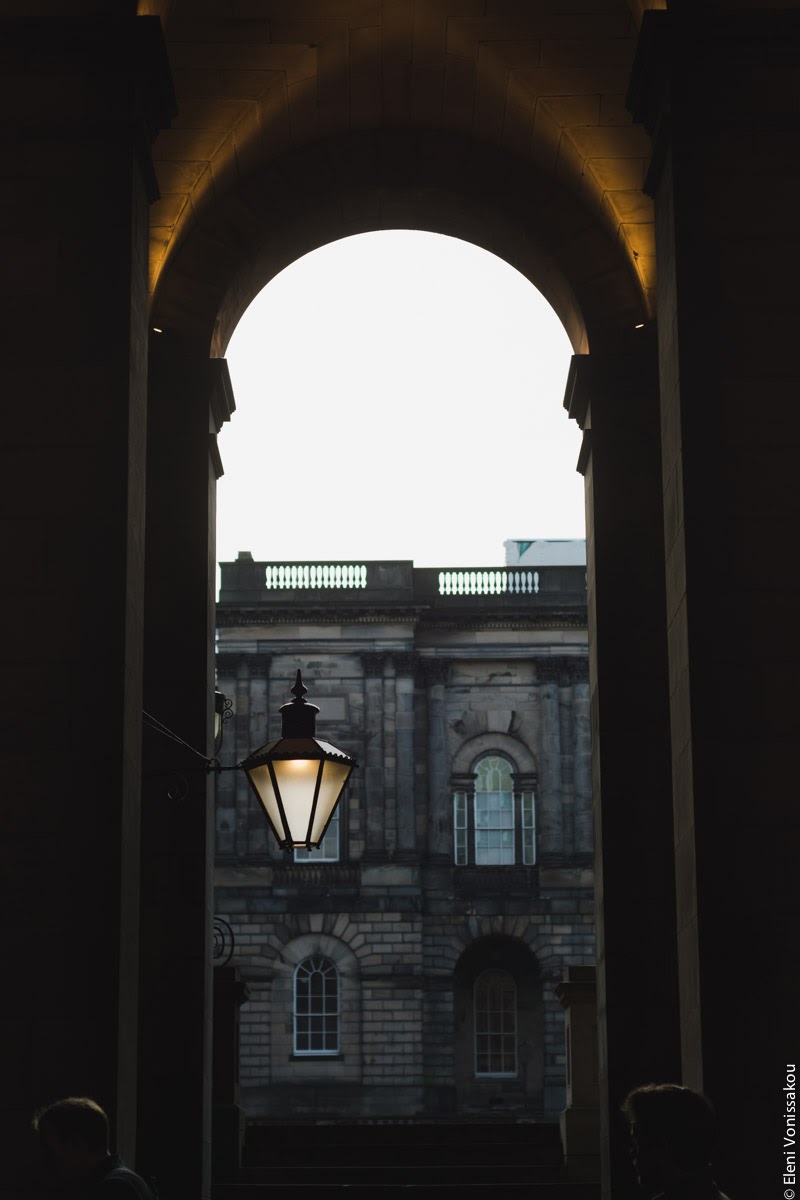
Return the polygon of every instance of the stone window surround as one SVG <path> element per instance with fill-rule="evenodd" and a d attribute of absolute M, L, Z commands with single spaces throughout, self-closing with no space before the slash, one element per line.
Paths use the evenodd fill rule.
<path fill-rule="evenodd" d="M 517 865 L 523 862 L 521 841 L 522 829 L 521 797 L 523 793 L 531 793 L 534 799 L 534 831 L 538 775 L 535 757 L 525 744 L 509 734 L 486 732 L 465 741 L 454 756 L 450 781 L 450 791 L 453 796 L 457 793 L 466 793 L 469 798 L 474 797 L 475 775 L 476 765 L 482 758 L 493 755 L 504 757 L 512 762 L 512 777 L 514 785 L 515 803 L 515 863 L 510 865 Z M 474 834 L 474 807 L 468 802 L 467 866 L 475 867 Z M 454 805 L 451 805 L 451 819 L 454 823 Z M 453 844 L 455 853 L 455 830 L 453 830 Z M 492 869 L 501 870 L 502 866 L 496 865 Z M 536 857 L 534 840 L 534 862 Z"/>

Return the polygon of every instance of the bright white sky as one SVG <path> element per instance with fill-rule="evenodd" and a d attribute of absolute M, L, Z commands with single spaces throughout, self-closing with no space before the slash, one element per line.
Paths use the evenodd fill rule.
<path fill-rule="evenodd" d="M 490 566 L 504 563 L 504 539 L 584 537 L 583 479 L 575 472 L 581 433 L 561 407 L 571 348 L 558 318 L 537 290 L 506 262 L 466 242 L 425 232 L 389 230 L 333 242 L 295 262 L 275 278 L 250 305 L 226 351 L 238 410 L 219 438 L 225 473 L 218 486 L 217 558 L 226 562 L 245 549 L 264 561 L 410 559 L 420 566 Z"/>

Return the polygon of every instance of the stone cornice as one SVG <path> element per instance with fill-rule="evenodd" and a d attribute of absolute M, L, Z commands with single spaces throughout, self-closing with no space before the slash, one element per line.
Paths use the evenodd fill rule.
<path fill-rule="evenodd" d="M 304 624 L 316 624 L 323 625 L 346 624 L 356 625 L 405 622 L 416 624 L 422 612 L 421 608 L 381 608 L 319 607 L 290 606 L 285 609 L 267 609 L 262 607 L 231 610 L 221 605 L 217 605 L 217 627 L 226 628 L 255 625 L 268 626 Z"/>
<path fill-rule="evenodd" d="M 585 615 L 581 616 L 561 616 L 557 618 L 532 618 L 528 616 L 516 618 L 487 618 L 438 619 L 424 622 L 423 629 L 435 631 L 470 630 L 507 630 L 512 631 L 550 629 L 588 629 L 588 620 Z"/>

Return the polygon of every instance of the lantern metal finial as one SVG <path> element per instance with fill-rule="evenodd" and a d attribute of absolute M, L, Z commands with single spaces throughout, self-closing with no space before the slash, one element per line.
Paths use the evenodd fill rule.
<path fill-rule="evenodd" d="M 295 684 L 291 691 L 296 699 L 281 706 L 279 710 L 282 718 L 282 738 L 290 738 L 315 737 L 315 722 L 319 707 L 304 700 L 307 689 L 303 683 L 300 669 L 298 669 Z"/>

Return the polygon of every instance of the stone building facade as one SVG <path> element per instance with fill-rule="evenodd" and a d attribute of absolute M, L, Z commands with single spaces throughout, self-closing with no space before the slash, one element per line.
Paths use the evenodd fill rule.
<path fill-rule="evenodd" d="M 316 731 L 360 760 L 320 851 L 285 854 L 278 849 L 241 771 L 217 777 L 216 910 L 234 929 L 234 957 L 251 995 L 241 1014 L 241 1098 L 248 1116 L 266 1118 L 556 1114 L 565 1105 L 564 1013 L 554 991 L 567 966 L 594 964 L 591 774 L 585 566 L 440 572 L 400 561 L 353 564 L 266 564 L 245 553 L 222 567 L 217 653 L 218 686 L 233 702 L 222 757 L 239 759 L 280 730 L 279 710 L 299 668 L 320 712 Z"/>

